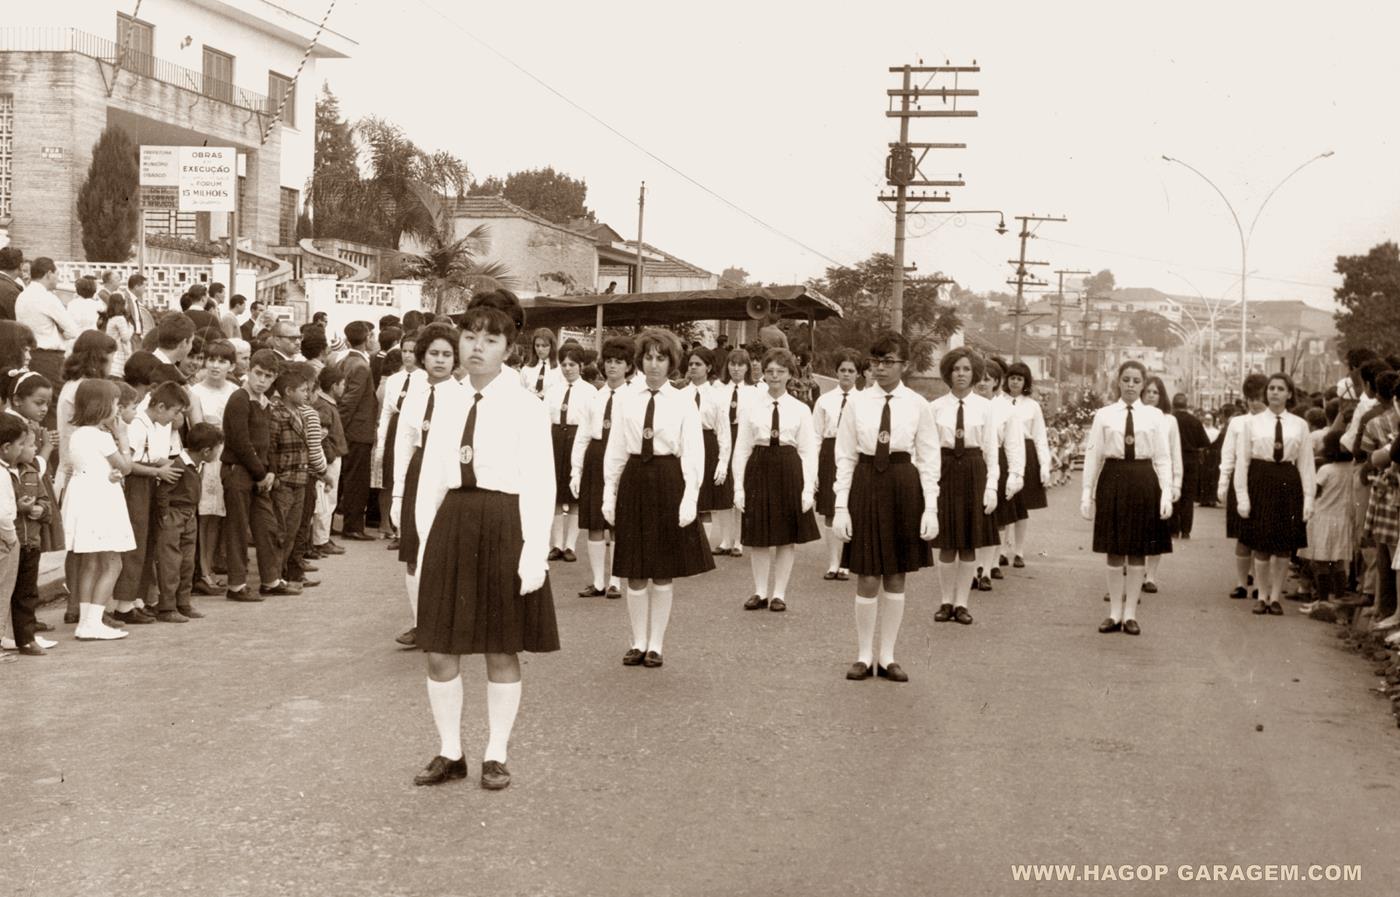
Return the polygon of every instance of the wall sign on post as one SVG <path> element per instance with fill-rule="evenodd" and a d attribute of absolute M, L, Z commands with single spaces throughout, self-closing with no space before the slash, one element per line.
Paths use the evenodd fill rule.
<path fill-rule="evenodd" d="M 236 149 L 231 147 L 197 147 L 141 146 L 140 181 L 143 208 L 172 208 L 182 211 L 232 212 L 236 198 Z"/>

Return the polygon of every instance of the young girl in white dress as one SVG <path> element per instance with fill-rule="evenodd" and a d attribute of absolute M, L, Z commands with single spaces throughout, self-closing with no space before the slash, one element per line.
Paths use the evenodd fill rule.
<path fill-rule="evenodd" d="M 1172 462 L 1172 494 L 1174 503 L 1180 500 L 1184 475 L 1179 424 L 1172 411 L 1170 399 L 1163 380 L 1158 376 L 1149 377 L 1142 395 L 1143 403 L 1157 408 L 1163 413 L 1162 421 Z M 1158 592 L 1156 575 L 1160 565 L 1162 554 L 1157 554 L 1146 557 L 1144 581 L 1142 591 L 1149 594 Z M 1170 541 L 1166 551 L 1171 552 Z"/>
<path fill-rule="evenodd" d="M 823 579 L 845 581 L 849 580 L 849 571 L 840 565 L 844 544 L 833 528 L 835 505 L 834 487 L 836 474 L 835 449 L 839 426 L 849 402 L 859 394 L 856 386 L 861 355 L 852 349 L 844 348 L 837 352 L 834 359 L 836 370 L 837 387 L 825 393 L 817 399 L 813 411 L 813 427 L 820 443 L 816 500 L 816 513 L 825 523 L 828 561 Z"/>
<path fill-rule="evenodd" d="M 121 553 L 135 549 L 136 545 L 120 480 L 133 465 L 127 453 L 125 427 L 119 423 L 117 412 L 119 389 L 114 382 L 95 378 L 83 380 L 76 389 L 71 423 L 73 430 L 68 443 L 68 457 L 72 473 L 67 483 L 62 508 L 67 551 L 77 557 L 77 576 L 73 590 L 79 602 L 79 619 L 74 636 L 81 640 L 112 640 L 127 637 L 128 631 L 104 625 L 102 615 L 121 570 Z"/>
<path fill-rule="evenodd" d="M 521 369 L 519 375 L 522 385 L 542 400 L 548 389 L 562 378 L 558 363 L 558 340 L 555 334 L 547 328 L 538 328 L 532 335 L 531 363 Z"/>
<path fill-rule="evenodd" d="M 695 346 L 688 351 L 685 371 L 688 382 L 680 389 L 695 405 L 701 416 L 705 453 L 705 466 L 698 503 L 699 516 L 707 541 L 713 546 L 713 512 L 728 513 L 733 506 L 733 485 L 728 483 L 733 445 L 726 419 L 727 407 L 722 389 L 709 378 L 716 361 L 713 352 L 702 346 Z"/>
<path fill-rule="evenodd" d="M 593 579 L 589 587 L 579 592 L 579 597 L 621 598 L 620 582 L 612 574 L 612 551 L 611 526 L 602 513 L 604 482 L 603 460 L 613 431 L 613 423 L 620 411 L 625 397 L 634 390 L 626 380 L 631 371 L 635 348 L 631 338 L 616 336 L 605 339 L 599 363 L 605 379 L 593 395 L 588 405 L 582 408 L 572 453 L 569 493 L 577 498 L 580 528 L 588 532 L 587 550 Z"/>
<path fill-rule="evenodd" d="M 720 383 L 716 387 L 720 396 L 720 402 L 728 421 L 731 447 L 737 438 L 739 415 L 746 403 L 761 393 L 751 376 L 752 360 L 747 350 L 741 348 L 729 352 Z M 718 545 L 713 554 L 723 556 L 742 557 L 743 553 L 740 543 L 740 515 L 733 507 L 733 477 L 729 476 L 716 492 L 716 510 L 713 514 Z"/>
<path fill-rule="evenodd" d="M 1048 508 L 1046 486 L 1051 482 L 1052 468 L 1050 448 L 1042 408 L 1033 396 L 1033 379 L 1029 366 L 1022 362 L 1014 362 L 1009 366 L 1004 384 L 1004 392 L 1012 403 L 1013 413 L 1020 422 L 1025 444 L 1025 467 L 1023 488 L 1015 499 L 1025 516 L 1018 515 L 1018 519 L 1011 529 L 1012 562 L 1015 569 L 1024 567 L 1025 548 L 1029 521 L 1029 512 Z"/>
<path fill-rule="evenodd" d="M 579 506 L 571 490 L 572 451 L 579 426 L 596 390 L 594 386 L 581 377 L 586 358 L 584 347 L 576 343 L 567 343 L 558 351 L 558 367 L 561 377 L 546 389 L 545 402 L 551 421 L 552 447 L 556 468 L 556 513 L 552 524 L 549 560 L 562 560 L 571 564 L 577 560 L 575 549 L 579 528 Z"/>

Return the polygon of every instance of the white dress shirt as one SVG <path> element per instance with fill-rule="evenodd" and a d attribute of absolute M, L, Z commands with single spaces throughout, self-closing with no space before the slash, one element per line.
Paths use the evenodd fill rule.
<path fill-rule="evenodd" d="M 900 384 L 890 394 L 877 385 L 852 394 L 837 434 L 836 451 L 835 510 L 847 510 L 852 478 L 860 455 L 875 455 L 886 397 L 891 395 L 889 453 L 909 453 L 919 473 L 926 513 L 937 509 L 941 463 L 937 429 L 930 404 L 906 385 Z"/>
<path fill-rule="evenodd" d="M 86 298 L 79 296 L 71 300 L 68 304 L 66 310 L 76 326 L 81 330 L 97 329 L 98 317 L 105 308 L 104 304 L 94 298 Z"/>
<path fill-rule="evenodd" d="M 1173 413 L 1162 413 L 1164 434 L 1168 444 L 1172 473 L 1172 489 L 1173 501 L 1177 500 L 1181 490 L 1184 473 L 1179 426 L 1179 422 Z"/>
<path fill-rule="evenodd" d="M 523 543 L 521 565 L 545 570 L 555 503 L 555 479 L 548 418 L 542 406 L 506 368 L 483 388 L 474 428 L 472 463 L 479 489 L 518 495 Z M 475 403 L 473 388 L 468 380 L 461 384 L 460 401 L 436 401 L 432 423 L 426 439 L 414 513 L 420 538 L 420 563 L 437 511 L 449 491 L 461 487 L 461 441 L 470 410 Z"/>
<path fill-rule="evenodd" d="M 1128 407 L 1121 399 L 1096 411 L 1086 439 L 1083 482 L 1083 501 L 1092 501 L 1096 493 L 1099 472 L 1105 461 L 1125 458 L 1125 432 Z M 1134 454 L 1137 461 L 1151 461 L 1162 492 L 1170 496 L 1172 486 L 1172 465 L 1165 423 L 1161 419 L 1163 415 L 1161 411 L 1138 400 L 1132 406 L 1134 429 Z"/>
<path fill-rule="evenodd" d="M 1236 442 L 1236 469 L 1240 475 L 1235 478 L 1236 497 L 1242 509 L 1248 507 L 1248 471 L 1250 463 L 1273 463 L 1277 425 L 1281 421 L 1283 433 L 1283 462 L 1297 466 L 1302 483 L 1304 516 L 1310 515 L 1316 488 L 1315 461 L 1311 447 L 1310 431 L 1305 420 L 1287 411 L 1279 415 L 1267 409 L 1256 414 L 1245 416 L 1242 431 Z"/>
<path fill-rule="evenodd" d="M 1042 477 L 1048 478 L 1051 467 L 1047 432 L 1042 409 L 1038 402 L 1033 398 L 1025 396 L 1008 397 L 1012 405 L 1013 413 L 1020 423 L 1023 437 L 1032 441 L 1035 449 Z"/>
<path fill-rule="evenodd" d="M 702 431 L 714 431 L 718 448 L 716 471 L 728 471 L 731 463 L 733 442 L 728 421 L 730 391 L 725 389 L 718 381 L 711 381 L 699 386 L 689 382 L 678 391 L 692 403 L 696 405 L 696 395 L 701 396 L 697 407 L 701 417 Z"/>
<path fill-rule="evenodd" d="M 997 449 L 997 421 L 991 401 L 970 391 L 962 400 L 963 408 L 964 448 L 981 452 L 987 472 L 987 491 L 995 492 L 1000 474 L 1000 459 Z M 959 399 L 951 391 L 929 403 L 940 448 L 953 449 L 955 445 Z"/>
<path fill-rule="evenodd" d="M 17 297 L 15 305 L 17 322 L 28 326 L 34 336 L 37 349 L 63 351 L 75 340 L 81 331 L 59 297 L 37 280 L 30 283 Z"/>
<path fill-rule="evenodd" d="M 1345 430 L 1342 439 L 1342 446 L 1349 451 L 1354 444 L 1359 431 L 1360 424 L 1367 412 L 1379 404 L 1379 399 L 1367 393 L 1362 395 L 1359 400 L 1352 417 Z"/>
<path fill-rule="evenodd" d="M 544 382 L 544 389 L 545 393 L 552 385 L 563 380 L 563 373 L 557 365 L 550 366 L 548 362 L 539 362 L 539 363 L 522 368 L 520 375 L 520 382 L 523 387 L 532 394 L 542 397 L 543 393 L 537 392 L 536 388 L 539 378 L 541 367 L 545 367 Z"/>
<path fill-rule="evenodd" d="M 817 400 L 813 409 L 813 423 L 819 440 L 835 438 L 845 407 L 860 394 L 853 386 L 849 391 L 843 391 L 839 386 L 822 394 Z"/>
<path fill-rule="evenodd" d="M 1222 502 L 1232 483 L 1232 479 L 1237 459 L 1237 446 L 1249 415 L 1244 414 L 1234 416 L 1229 419 L 1224 437 L 1222 441 L 1221 454 L 1220 473 L 1217 489 L 1217 494 Z"/>
<path fill-rule="evenodd" d="M 704 450 L 700 414 L 693 404 L 668 382 L 656 392 L 653 413 L 653 456 L 679 456 L 685 485 L 682 501 L 682 507 L 693 508 L 698 500 L 699 487 L 704 473 Z M 613 413 L 613 432 L 608 444 L 604 462 L 605 469 L 603 507 L 608 512 L 615 508 L 619 480 L 630 456 L 641 452 L 646 408 L 653 394 L 646 388 L 621 397 L 620 407 L 615 403 Z"/>
<path fill-rule="evenodd" d="M 389 424 L 394 416 L 399 413 L 406 399 L 413 380 L 427 381 L 427 372 L 420 368 L 410 373 L 402 368 L 383 379 L 381 384 L 383 393 L 376 430 L 376 449 L 380 454 L 387 448 L 386 444 Z M 394 444 L 397 451 L 397 437 Z"/>
<path fill-rule="evenodd" d="M 174 432 L 170 424 L 155 424 L 145 411 L 139 411 L 127 428 L 128 443 L 132 460 L 138 463 L 157 465 L 180 453 L 178 434 Z"/>
<path fill-rule="evenodd" d="M 560 413 L 564 397 L 568 394 L 568 425 L 579 425 L 585 417 L 587 407 L 597 390 L 593 385 L 580 377 L 571 383 L 561 377 L 546 389 L 545 401 L 551 423 L 556 425 L 564 423 Z"/>
<path fill-rule="evenodd" d="M 999 448 L 1006 454 L 1008 469 L 1008 489 L 1013 493 L 1019 490 L 1024 479 L 1025 461 L 1025 438 L 1019 417 L 1016 413 L 1009 396 L 999 392 L 992 397 L 993 416 L 997 423 L 997 435 Z"/>
<path fill-rule="evenodd" d="M 399 419 L 395 433 L 394 469 L 392 473 L 392 498 L 404 498 L 407 471 L 416 450 L 423 445 L 424 423 L 428 399 L 432 394 L 434 408 L 433 421 L 438 419 L 438 410 L 450 404 L 470 401 L 471 393 L 464 393 L 463 383 L 451 375 L 436 384 L 430 384 L 426 372 L 419 370 L 410 381 L 409 391 L 399 411 Z"/>
<path fill-rule="evenodd" d="M 738 433 L 733 448 L 733 483 L 737 500 L 742 503 L 744 496 L 744 478 L 747 463 L 755 446 L 768 446 L 771 440 L 773 410 L 776 404 L 779 417 L 779 444 L 796 447 L 802 463 L 803 477 L 802 501 L 804 505 L 810 503 L 815 497 L 819 449 L 813 424 L 812 413 L 808 407 L 785 391 L 776 401 L 768 394 L 745 405 L 740 417 Z"/>

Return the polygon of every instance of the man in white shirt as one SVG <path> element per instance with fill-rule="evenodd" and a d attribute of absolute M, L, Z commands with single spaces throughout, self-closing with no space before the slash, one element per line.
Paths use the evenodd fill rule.
<path fill-rule="evenodd" d="M 105 304 L 96 298 L 97 288 L 97 281 L 91 276 L 79 277 L 75 285 L 76 297 L 69 301 L 67 308 L 68 313 L 79 330 L 96 330 L 99 316 L 107 310 Z"/>
<path fill-rule="evenodd" d="M 29 328 L 35 339 L 35 348 L 31 356 L 30 368 L 42 374 L 54 384 L 62 383 L 61 371 L 65 352 L 81 331 L 68 312 L 62 301 L 53 291 L 59 282 L 55 263 L 49 257 L 39 257 L 33 260 L 31 267 L 31 281 L 15 300 L 16 320 Z M 43 424 L 46 429 L 54 429 L 56 420 L 56 402 L 51 404 Z"/>

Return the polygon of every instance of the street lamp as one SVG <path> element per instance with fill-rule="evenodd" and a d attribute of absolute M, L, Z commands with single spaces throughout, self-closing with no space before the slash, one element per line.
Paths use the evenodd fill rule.
<path fill-rule="evenodd" d="M 1240 277 L 1241 332 L 1240 345 L 1240 366 L 1241 378 L 1247 373 L 1246 358 L 1247 326 L 1247 259 L 1248 245 L 1260 216 L 1272 197 L 1284 184 L 1305 167 L 1316 161 L 1333 156 L 1335 152 L 1330 150 L 1312 157 L 1296 167 L 1276 185 L 1266 196 L 1253 217 L 1248 232 L 1245 231 L 1233 206 L 1222 190 L 1208 177 L 1193 166 L 1179 159 L 1165 155 L 1160 156 L 1165 161 L 1178 164 L 1188 169 L 1207 182 L 1217 193 L 1225 203 L 1232 216 L 1239 236 L 1241 256 Z"/>

